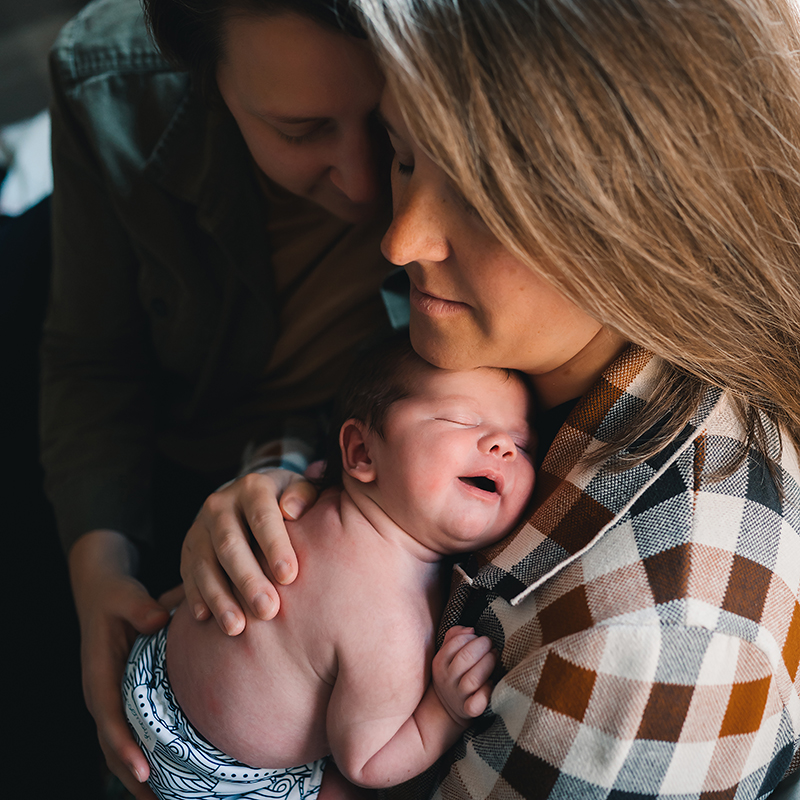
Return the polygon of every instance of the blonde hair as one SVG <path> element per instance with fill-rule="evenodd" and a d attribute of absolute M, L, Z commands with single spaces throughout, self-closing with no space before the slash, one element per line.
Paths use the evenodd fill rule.
<path fill-rule="evenodd" d="M 666 361 L 655 396 L 623 437 L 628 445 L 657 419 L 670 416 L 660 438 L 638 457 L 646 457 L 679 433 L 710 384 L 731 392 L 752 446 L 768 449 L 760 411 L 782 426 L 796 445 L 800 444 L 800 70 L 797 54 L 798 26 L 793 8 L 783 0 L 364 0 L 359 0 L 367 30 L 380 56 L 411 133 L 445 171 L 508 251 L 547 276 L 568 298 L 604 325 L 662 357 Z"/>

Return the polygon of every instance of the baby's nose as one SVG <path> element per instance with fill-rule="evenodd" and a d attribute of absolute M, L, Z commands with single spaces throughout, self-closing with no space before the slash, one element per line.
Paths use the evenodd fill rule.
<path fill-rule="evenodd" d="M 513 460 L 516 456 L 517 452 L 517 448 L 512 438 L 506 432 L 494 432 L 483 437 L 479 443 L 479 449 L 485 453 L 494 455 L 505 460 Z"/>

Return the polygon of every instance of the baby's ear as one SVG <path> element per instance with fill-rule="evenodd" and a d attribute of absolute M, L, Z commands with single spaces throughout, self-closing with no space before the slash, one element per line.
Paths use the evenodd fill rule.
<path fill-rule="evenodd" d="M 364 423 L 356 419 L 349 419 L 341 426 L 339 439 L 342 458 L 343 471 L 355 479 L 363 483 L 368 483 L 375 480 L 375 467 L 369 453 L 369 442 L 372 434 Z"/>

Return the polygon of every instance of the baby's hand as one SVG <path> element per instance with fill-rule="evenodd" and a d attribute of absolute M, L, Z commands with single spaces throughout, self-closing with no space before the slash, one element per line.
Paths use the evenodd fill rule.
<path fill-rule="evenodd" d="M 455 626 L 447 631 L 442 647 L 434 657 L 432 668 L 434 689 L 441 703 L 455 721 L 466 726 L 472 718 L 480 715 L 487 708 L 492 688 L 489 679 L 497 662 L 491 639 L 484 636 L 478 637 L 472 628 Z"/>

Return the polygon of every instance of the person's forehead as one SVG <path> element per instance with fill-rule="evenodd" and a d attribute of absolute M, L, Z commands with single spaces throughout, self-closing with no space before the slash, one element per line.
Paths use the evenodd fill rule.
<path fill-rule="evenodd" d="M 343 99 L 358 90 L 358 84 L 371 78 L 369 67 L 371 58 L 364 43 L 301 15 L 290 13 L 268 15 L 255 13 L 246 15 L 232 15 L 225 22 L 221 63 L 233 71 L 253 96 L 253 103 L 259 102 L 265 107 L 254 111 L 286 113 L 294 117 L 333 115 Z"/>
<path fill-rule="evenodd" d="M 499 392 L 524 405 L 528 399 L 528 391 L 520 377 L 511 372 L 499 368 L 483 367 L 470 370 L 456 371 L 439 369 L 434 367 L 425 367 L 420 370 L 419 380 L 412 382 L 411 390 L 412 396 L 434 400 L 451 400 L 455 402 L 470 402 L 477 405 L 491 402 L 489 392 L 493 398 Z"/>

